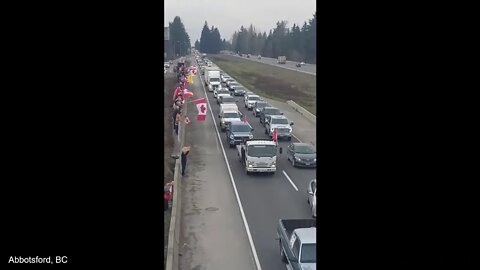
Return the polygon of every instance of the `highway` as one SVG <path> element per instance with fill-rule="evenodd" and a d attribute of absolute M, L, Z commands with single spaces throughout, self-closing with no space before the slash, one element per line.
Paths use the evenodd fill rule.
<path fill-rule="evenodd" d="M 249 58 L 247 58 L 245 54 L 241 58 L 248 60 L 254 61 L 279 67 L 288 69 L 296 71 L 302 72 L 316 76 L 316 64 L 306 64 L 301 66 L 303 67 L 295 67 L 298 62 L 292 61 L 287 60 L 286 64 L 279 64 L 277 63 L 277 59 L 273 58 L 262 57 L 261 59 L 258 59 L 257 56 L 253 56 L 253 55 Z M 232 55 L 230 56 L 241 57 L 236 54 Z"/>
<path fill-rule="evenodd" d="M 306 191 L 309 180 L 316 178 L 316 169 L 294 168 L 287 160 L 285 152 L 286 148 L 291 142 L 281 140 L 278 145 L 284 148 L 284 153 L 277 155 L 277 172 L 273 175 L 254 174 L 246 175 L 239 161 L 236 148 L 229 148 L 226 142 L 226 134 L 220 131 L 218 123 L 219 106 L 213 96 L 213 92 L 205 91 L 203 79 L 199 72 L 196 79 L 201 79 L 202 87 L 195 83 L 192 87 L 195 94 L 204 91 L 209 103 L 209 107 L 214 116 L 213 121 L 208 123 L 211 127 L 203 128 L 201 136 L 207 138 L 218 138 L 218 134 L 221 140 L 220 149 L 211 149 L 207 152 L 216 151 L 218 156 L 224 159 L 224 152 L 227 160 L 217 164 L 216 177 L 202 180 L 233 184 L 233 189 L 238 191 L 238 196 L 240 200 L 240 207 L 243 211 L 246 220 L 241 219 L 248 224 L 249 233 L 245 232 L 246 226 L 242 230 L 235 229 L 235 233 L 247 239 L 250 232 L 253 243 L 249 242 L 250 246 L 254 246 L 262 270 L 272 270 L 285 269 L 285 265 L 281 260 L 278 242 L 276 238 L 276 227 L 279 219 L 311 218 L 311 213 L 307 202 Z M 270 138 L 264 133 L 265 129 L 260 123 L 258 119 L 253 116 L 252 112 L 247 110 L 244 106 L 243 97 L 236 97 L 240 111 L 245 115 L 254 129 L 254 138 Z M 188 113 L 193 119 L 197 109 L 190 104 L 188 108 Z M 218 223 L 219 231 L 226 228 L 220 229 L 226 223 Z M 234 214 L 240 216 L 239 211 L 229 210 Z M 211 114 L 207 112 L 207 118 L 212 118 Z M 187 144 L 190 144 L 187 130 Z M 232 200 L 236 199 L 234 195 L 230 195 Z M 224 168 L 230 172 L 226 175 Z M 182 226 L 188 227 L 189 223 Z M 196 122 L 195 125 L 203 125 Z M 297 141 L 293 137 L 292 142 Z M 233 194 L 230 190 L 227 194 Z"/>

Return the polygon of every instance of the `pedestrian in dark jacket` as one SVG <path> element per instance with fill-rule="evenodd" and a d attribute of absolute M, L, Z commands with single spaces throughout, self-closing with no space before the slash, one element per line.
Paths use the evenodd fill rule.
<path fill-rule="evenodd" d="M 182 150 L 181 158 L 182 172 L 182 176 L 186 175 L 185 174 L 187 160 L 187 156 L 189 152 L 191 147 L 189 146 L 187 147 L 183 147 Z"/>

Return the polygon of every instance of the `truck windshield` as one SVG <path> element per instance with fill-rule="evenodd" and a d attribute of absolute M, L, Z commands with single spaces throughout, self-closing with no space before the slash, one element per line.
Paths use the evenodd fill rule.
<path fill-rule="evenodd" d="M 272 124 L 283 124 L 287 125 L 289 124 L 287 119 L 282 118 L 278 119 L 273 118 L 271 121 Z"/>
<path fill-rule="evenodd" d="M 220 82 L 220 79 L 218 78 L 210 78 L 210 82 Z"/>
<path fill-rule="evenodd" d="M 251 130 L 249 126 L 247 125 L 232 125 L 231 127 L 231 131 L 234 132 L 250 132 Z"/>
<path fill-rule="evenodd" d="M 302 247 L 301 258 L 300 262 L 303 263 L 316 263 L 316 244 L 303 244 Z"/>
<path fill-rule="evenodd" d="M 252 96 L 248 98 L 248 100 L 255 101 L 255 100 L 259 100 L 261 99 L 257 96 Z"/>
<path fill-rule="evenodd" d="M 273 145 L 250 145 L 248 148 L 248 156 L 257 157 L 272 157 L 276 155 L 276 147 Z"/>
<path fill-rule="evenodd" d="M 229 113 L 224 113 L 224 116 L 222 117 L 227 118 L 239 118 L 238 114 L 235 112 L 227 112 Z"/>

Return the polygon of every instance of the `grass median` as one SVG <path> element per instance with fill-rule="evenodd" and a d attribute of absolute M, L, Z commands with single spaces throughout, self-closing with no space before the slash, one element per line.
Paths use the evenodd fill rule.
<path fill-rule="evenodd" d="M 236 57 L 225 55 L 214 55 L 210 57 L 213 62 L 244 86 L 261 96 L 275 100 L 284 102 L 288 100 L 292 100 L 316 116 L 316 76 L 300 72 L 290 70 Z"/>

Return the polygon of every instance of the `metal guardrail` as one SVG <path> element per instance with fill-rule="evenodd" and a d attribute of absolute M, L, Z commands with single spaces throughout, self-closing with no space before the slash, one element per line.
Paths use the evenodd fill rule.
<path fill-rule="evenodd" d="M 316 116 L 311 113 L 304 108 L 300 106 L 292 100 L 288 100 L 286 103 L 291 106 L 291 107 L 302 115 L 309 120 L 315 124 L 316 124 Z"/>

